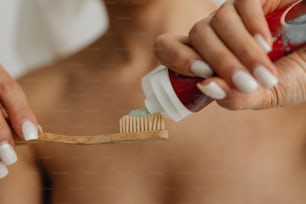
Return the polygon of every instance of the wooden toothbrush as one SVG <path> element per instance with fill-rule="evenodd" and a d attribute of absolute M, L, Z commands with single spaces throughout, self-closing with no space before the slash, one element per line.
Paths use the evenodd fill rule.
<path fill-rule="evenodd" d="M 54 133 L 40 132 L 38 134 L 39 138 L 30 142 L 52 142 L 71 144 L 86 145 L 93 144 L 114 143 L 119 142 L 134 141 L 157 140 L 163 140 L 168 139 L 168 132 L 165 128 L 164 120 L 160 113 L 155 113 L 153 114 L 149 114 L 142 116 L 132 116 L 126 115 L 121 118 L 119 122 L 120 124 L 120 133 L 106 134 L 90 136 L 74 136 L 55 134 Z M 29 142 L 19 139 L 15 138 L 16 145 L 29 143 Z"/>

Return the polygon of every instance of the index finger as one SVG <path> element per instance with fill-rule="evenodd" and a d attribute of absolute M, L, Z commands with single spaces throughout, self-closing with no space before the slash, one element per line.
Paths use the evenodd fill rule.
<path fill-rule="evenodd" d="M 1 102 L 4 108 L 8 115 L 8 119 L 14 130 L 20 138 L 23 138 L 27 140 L 38 139 L 37 130 L 38 125 L 36 119 L 36 118 L 27 101 L 26 96 L 19 84 L 16 82 L 2 66 L 0 66 L 0 96 Z"/>
<path fill-rule="evenodd" d="M 255 38 L 262 46 L 267 52 L 271 51 L 272 40 L 272 36 L 269 29 L 265 16 L 262 4 L 262 1 L 246 0 L 236 0 L 234 3 L 236 9 L 238 14 L 239 14 L 244 25 L 251 35 L 255 37 Z M 260 38 L 262 35 L 263 39 Z"/>
<path fill-rule="evenodd" d="M 187 36 L 178 36 L 168 35 L 164 34 L 164 35 L 159 36 L 155 42 L 155 53 L 163 65 L 164 65 L 176 72 L 183 75 L 188 76 L 207 78 L 213 75 L 213 72 L 209 65 L 203 61 L 201 57 L 195 50 L 191 48 L 189 44 L 189 40 Z"/>

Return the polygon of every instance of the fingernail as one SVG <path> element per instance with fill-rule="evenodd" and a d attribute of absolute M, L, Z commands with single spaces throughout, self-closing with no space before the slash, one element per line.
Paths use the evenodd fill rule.
<path fill-rule="evenodd" d="M 258 86 L 258 85 L 257 81 L 253 78 L 251 74 L 250 74 L 246 71 L 242 70 L 238 70 L 233 73 L 232 80 L 235 85 L 238 89 L 244 93 L 250 93 L 256 90 Z"/>
<path fill-rule="evenodd" d="M 29 121 L 24 121 L 26 122 L 23 122 L 21 127 L 23 135 L 25 140 L 29 141 L 30 140 L 34 140 L 38 139 L 38 135 L 37 130 L 33 123 Z"/>
<path fill-rule="evenodd" d="M 268 53 L 272 50 L 271 46 L 270 46 L 262 36 L 263 35 L 258 34 L 257 33 L 254 37 L 257 42 L 264 50 L 265 51 Z"/>
<path fill-rule="evenodd" d="M 265 67 L 261 65 L 258 65 L 254 70 L 254 75 L 257 80 L 266 88 L 269 89 L 273 87 L 278 83 L 278 79 Z"/>
<path fill-rule="evenodd" d="M 209 84 L 203 85 L 199 83 L 197 86 L 204 94 L 212 98 L 217 100 L 221 100 L 225 98 L 226 97 L 226 93 L 225 92 L 218 84 L 214 82 L 210 82 Z"/>
<path fill-rule="evenodd" d="M 204 78 L 208 78 L 212 76 L 213 75 L 213 71 L 208 64 L 203 61 L 199 60 L 195 60 L 191 65 L 190 70 L 192 73 L 199 77 Z"/>
<path fill-rule="evenodd" d="M 43 129 L 41 125 L 38 125 L 38 128 L 40 132 L 43 132 Z"/>
<path fill-rule="evenodd" d="M 17 156 L 14 149 L 13 148 L 8 142 L 4 142 L 0 143 L 0 157 L 2 161 L 5 165 L 10 165 L 16 162 L 17 160 Z"/>
<path fill-rule="evenodd" d="M 0 163 L 0 179 L 1 179 L 8 175 L 8 170 L 6 166 L 6 165 L 1 162 Z"/>

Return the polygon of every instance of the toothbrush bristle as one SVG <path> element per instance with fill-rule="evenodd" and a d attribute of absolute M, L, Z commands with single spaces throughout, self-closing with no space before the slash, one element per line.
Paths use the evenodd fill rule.
<path fill-rule="evenodd" d="M 150 114 L 143 116 L 132 116 L 126 115 L 121 118 L 119 122 L 120 128 L 120 133 L 142 132 L 145 131 L 153 131 L 164 130 L 165 128 L 165 123 L 162 115 L 158 113 L 153 113 L 155 114 Z"/>

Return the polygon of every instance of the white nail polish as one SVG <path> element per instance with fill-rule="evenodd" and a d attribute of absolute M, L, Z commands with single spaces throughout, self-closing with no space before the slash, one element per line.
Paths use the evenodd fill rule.
<path fill-rule="evenodd" d="M 13 148 L 9 143 L 5 141 L 5 142 L 0 143 L 0 157 L 2 162 L 6 165 L 10 165 L 16 162 L 17 160 L 17 156 L 14 149 Z"/>
<path fill-rule="evenodd" d="M 6 166 L 6 165 L 1 162 L 0 163 L 0 179 L 1 179 L 8 175 L 8 170 Z"/>
<path fill-rule="evenodd" d="M 265 88 L 270 89 L 275 86 L 278 82 L 278 80 L 268 69 L 261 65 L 258 65 L 254 70 L 254 75 L 255 77 Z"/>
<path fill-rule="evenodd" d="M 191 65 L 190 70 L 192 73 L 199 77 L 204 78 L 208 78 L 212 76 L 213 75 L 213 71 L 208 64 L 200 60 L 195 60 Z"/>
<path fill-rule="evenodd" d="M 206 95 L 212 98 L 212 99 L 221 100 L 225 98 L 226 97 L 226 93 L 225 92 L 218 84 L 214 82 L 211 82 L 205 85 L 199 84 L 196 86 Z"/>
<path fill-rule="evenodd" d="M 251 74 L 250 74 L 246 71 L 242 70 L 238 70 L 234 72 L 232 76 L 232 80 L 236 87 L 242 92 L 248 94 L 246 93 L 250 93 L 256 90 L 258 86 L 258 85 L 257 81 L 253 78 Z"/>
<path fill-rule="evenodd" d="M 43 129 L 41 125 L 38 125 L 38 128 L 40 132 L 43 132 Z"/>
<path fill-rule="evenodd" d="M 258 34 L 257 33 L 254 37 L 257 42 L 264 50 L 265 51 L 268 53 L 272 51 L 272 48 L 271 47 L 265 40 L 262 36 L 263 35 Z"/>
<path fill-rule="evenodd" d="M 26 121 L 22 123 L 21 127 L 24 138 L 24 139 L 28 141 L 29 140 L 34 140 L 38 139 L 38 133 L 36 128 L 33 123 L 29 121 Z"/>

